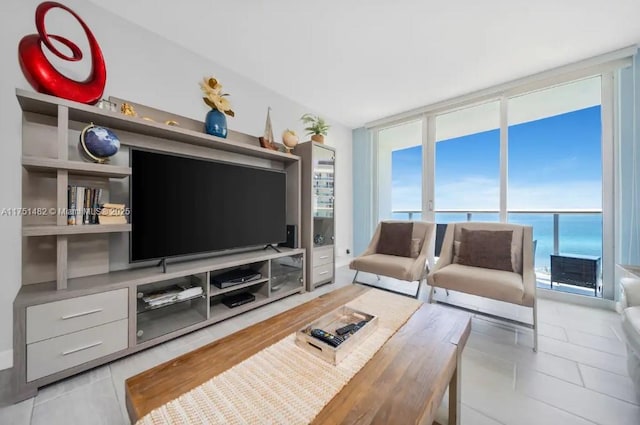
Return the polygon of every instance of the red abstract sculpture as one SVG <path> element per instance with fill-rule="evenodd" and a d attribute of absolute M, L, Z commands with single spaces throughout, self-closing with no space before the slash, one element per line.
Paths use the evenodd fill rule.
<path fill-rule="evenodd" d="M 36 91 L 87 104 L 96 104 L 102 97 L 106 81 L 106 69 L 102 52 L 93 34 L 81 18 L 69 8 L 57 2 L 47 1 L 40 4 L 36 10 L 35 17 L 38 34 L 31 34 L 23 37 L 19 44 L 19 60 L 21 68 L 26 78 Z M 92 66 L 89 77 L 83 82 L 73 80 L 63 75 L 53 67 L 44 54 L 42 47 L 42 43 L 53 53 L 61 59 L 69 61 L 80 61 L 83 57 L 82 52 L 78 46 L 64 37 L 47 33 L 44 22 L 46 13 L 52 8 L 60 8 L 72 14 L 83 28 L 87 37 L 91 52 Z M 66 55 L 58 50 L 49 39 L 58 41 L 71 50 L 71 56 Z"/>

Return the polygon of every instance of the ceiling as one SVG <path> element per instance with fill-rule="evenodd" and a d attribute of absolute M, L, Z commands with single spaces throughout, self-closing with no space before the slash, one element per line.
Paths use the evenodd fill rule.
<path fill-rule="evenodd" d="M 233 70 L 295 101 L 350 127 L 358 127 L 370 121 L 508 81 L 640 42 L 640 0 L 439 0 L 329 0 L 319 1 L 297 0 L 192 0 L 188 1 L 158 0 L 152 6 L 145 0 L 91 0 L 96 4 Z"/>

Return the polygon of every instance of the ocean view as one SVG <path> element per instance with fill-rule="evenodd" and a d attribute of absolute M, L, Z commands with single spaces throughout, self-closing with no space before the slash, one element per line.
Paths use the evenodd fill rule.
<path fill-rule="evenodd" d="M 599 212 L 591 214 L 561 214 L 559 220 L 559 253 L 602 256 L 602 216 Z M 533 237 L 537 242 L 535 257 L 535 269 L 542 272 L 548 272 L 550 267 L 550 256 L 553 252 L 553 214 L 510 213 L 508 222 L 533 226 Z M 467 220 L 466 213 L 436 213 L 436 223 L 462 222 Z M 485 221 L 498 222 L 498 213 L 474 213 L 471 221 Z M 407 219 L 407 213 L 393 213 L 393 219 Z M 413 215 L 413 219 L 420 220 L 422 215 L 417 213 Z"/>

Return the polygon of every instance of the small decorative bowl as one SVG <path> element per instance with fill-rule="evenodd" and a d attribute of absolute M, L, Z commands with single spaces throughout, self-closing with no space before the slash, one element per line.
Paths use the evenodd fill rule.
<path fill-rule="evenodd" d="M 80 144 L 85 155 L 90 159 L 98 163 L 103 163 L 107 162 L 109 158 L 117 153 L 120 147 L 120 140 L 113 131 L 105 127 L 96 126 L 92 123 L 83 129 L 80 136 Z"/>

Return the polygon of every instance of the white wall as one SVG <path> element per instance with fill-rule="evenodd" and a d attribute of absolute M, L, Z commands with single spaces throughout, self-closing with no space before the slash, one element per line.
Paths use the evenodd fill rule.
<path fill-rule="evenodd" d="M 79 0 L 65 0 L 64 3 L 78 13 L 89 26 L 101 45 L 107 66 L 107 85 L 104 97 L 111 95 L 197 119 L 203 120 L 207 110 L 201 99 L 198 83 L 203 76 L 215 75 L 229 93 L 236 117 L 228 120 L 229 129 L 260 136 L 264 129 L 267 107 L 272 106 L 272 120 L 277 137 L 287 126 L 301 133 L 302 129 L 298 119 L 304 113 L 313 111 L 219 65 L 201 57 L 102 9 L 91 3 Z M 15 96 L 15 87 L 32 90 L 22 74 L 17 61 L 17 45 L 22 36 L 35 32 L 34 11 L 40 0 L 12 0 L 3 3 L 3 12 L 0 16 L 2 35 L 0 39 L 1 74 L 0 83 L 0 127 L 2 134 L 0 145 L 0 208 L 19 207 L 21 196 L 21 112 Z M 12 343 L 12 301 L 21 286 L 20 218 L 0 216 L 0 268 L 3 278 L 0 299 L 0 369 L 10 366 Z M 336 241 L 339 257 L 352 247 L 352 130 L 333 121 L 327 143 L 338 148 L 336 197 L 337 221 Z M 54 10 L 47 17 L 47 32 L 70 37 L 87 53 L 83 33 L 75 21 L 63 12 Z M 84 59 L 79 65 L 61 64 L 67 75 L 85 78 L 90 63 Z M 216 42 L 231 43 L 222 35 L 217 41 L 212 33 L 211 49 L 215 49 Z"/>

